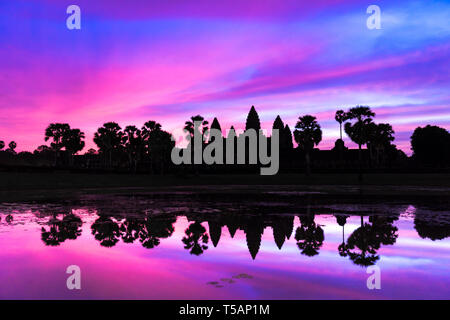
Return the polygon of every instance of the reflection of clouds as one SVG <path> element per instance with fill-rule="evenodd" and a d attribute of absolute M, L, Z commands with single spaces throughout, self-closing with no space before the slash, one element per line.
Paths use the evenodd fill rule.
<path fill-rule="evenodd" d="M 416 212 L 416 208 L 412 205 L 409 205 L 405 210 L 400 213 L 401 217 L 406 218 L 413 218 Z"/>

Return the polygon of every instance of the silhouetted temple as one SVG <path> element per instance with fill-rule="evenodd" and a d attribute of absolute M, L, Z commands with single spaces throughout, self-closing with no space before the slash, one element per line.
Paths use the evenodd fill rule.
<path fill-rule="evenodd" d="M 52 124 L 47 128 L 45 139 L 54 139 L 50 147 L 45 145 L 40 146 L 33 152 L 14 152 L 17 145 L 13 140 L 5 151 L 0 151 L 0 170 L 17 170 L 21 168 L 36 170 L 68 169 L 74 171 L 134 172 L 155 174 L 224 173 L 257 173 L 262 166 L 258 160 L 256 164 L 249 164 L 250 139 L 247 130 L 261 130 L 260 118 L 253 105 L 247 115 L 244 132 L 236 133 L 233 126 L 225 131 L 216 117 L 210 125 L 201 115 L 193 116 L 185 125 L 185 130 L 193 137 L 195 132 L 201 130 L 204 139 L 199 152 L 203 153 L 204 149 L 214 142 L 214 138 L 208 138 L 208 129 L 215 129 L 222 132 L 224 153 L 223 164 L 188 164 L 174 165 L 171 159 L 171 152 L 175 144 L 171 139 L 171 134 L 161 129 L 161 125 L 154 121 L 149 121 L 140 129 L 134 126 L 127 126 L 123 131 L 117 123 L 111 122 L 105 123 L 95 134 L 94 141 L 100 150 L 89 149 L 84 155 L 76 155 L 84 146 L 84 134 L 78 129 L 73 129 L 67 124 Z M 279 131 L 279 155 L 280 165 L 279 172 L 308 172 L 308 168 L 315 172 L 355 172 L 355 168 L 359 167 L 366 172 L 413 172 L 423 170 L 444 172 L 450 170 L 450 135 L 447 130 L 434 126 L 418 127 L 410 139 L 414 153 L 413 157 L 408 157 L 392 143 L 394 131 L 389 124 L 377 124 L 372 121 L 374 114 L 369 107 L 353 107 L 347 114 L 340 109 L 337 114 L 342 136 L 342 123 L 347 134 L 361 148 L 349 149 L 342 139 L 337 139 L 332 150 L 321 150 L 317 148 L 322 138 L 322 132 L 316 118 L 309 115 L 300 117 L 293 131 L 278 115 L 275 119 L 272 128 Z M 364 134 L 359 134 L 349 121 L 351 115 L 358 112 L 367 116 Z M 245 164 L 237 164 L 237 142 L 241 136 L 245 134 Z M 226 162 L 227 145 L 231 138 L 233 143 L 234 165 Z M 191 148 L 191 158 L 196 158 L 193 144 L 189 143 L 185 149 L 179 149 L 181 154 Z M 58 138 L 62 135 L 68 135 L 67 141 L 72 141 L 66 147 Z M 261 139 L 256 135 L 256 151 L 260 147 L 258 143 Z M 195 127 L 194 122 L 201 123 L 200 129 Z M 270 135 L 267 143 L 270 155 Z M 297 146 L 293 147 L 296 140 Z"/>

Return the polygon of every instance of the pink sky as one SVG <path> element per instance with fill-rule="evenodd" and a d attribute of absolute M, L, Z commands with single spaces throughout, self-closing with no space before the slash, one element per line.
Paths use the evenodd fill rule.
<path fill-rule="evenodd" d="M 65 25 L 65 6 L 57 1 L 7 1 L 0 4 L 0 98 L 0 140 L 17 142 L 19 150 L 33 150 L 44 142 L 44 129 L 51 122 L 67 122 L 86 133 L 86 148 L 95 147 L 92 138 L 97 128 L 107 121 L 116 121 L 123 127 L 132 124 L 139 126 L 149 120 L 159 121 L 165 130 L 172 132 L 193 115 L 200 114 L 211 121 L 216 115 L 224 128 L 242 128 L 251 105 L 255 105 L 264 127 L 269 129 L 278 114 L 293 129 L 299 116 L 309 114 L 317 116 L 324 132 L 320 148 L 331 148 L 339 134 L 338 125 L 334 120 L 334 112 L 339 108 L 347 109 L 359 104 L 371 106 L 377 114 L 376 122 L 390 122 L 396 132 L 396 144 L 410 155 L 409 139 L 415 127 L 432 124 L 450 129 L 450 43 L 449 2 L 437 1 L 431 7 L 425 0 L 411 4 L 406 1 L 381 1 L 382 30 L 369 30 L 366 26 L 366 1 L 321 1 L 305 4 L 294 1 L 234 1 L 223 3 L 177 1 L 168 5 L 163 2 L 130 0 L 125 4 L 113 1 L 78 1 L 82 14 L 82 30 L 68 30 Z"/>

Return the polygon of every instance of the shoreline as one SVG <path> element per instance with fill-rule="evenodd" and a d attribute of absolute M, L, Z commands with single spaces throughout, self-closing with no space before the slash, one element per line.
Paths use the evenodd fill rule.
<path fill-rule="evenodd" d="M 179 177 L 171 175 L 163 176 L 123 174 L 90 174 L 68 173 L 32 173 L 0 172 L 0 202 L 68 197 L 78 194 L 145 193 L 164 193 L 171 194 L 179 192 L 208 193 L 220 193 L 224 195 L 228 193 L 291 192 L 294 197 L 296 192 L 323 194 L 331 196 L 337 196 L 341 195 L 358 197 L 365 196 L 405 197 L 409 196 L 420 197 L 445 197 L 450 196 L 450 174 L 365 174 L 363 183 L 358 183 L 358 174 L 313 174 L 308 177 L 303 174 L 281 174 L 273 176 L 245 175 L 204 175 Z"/>

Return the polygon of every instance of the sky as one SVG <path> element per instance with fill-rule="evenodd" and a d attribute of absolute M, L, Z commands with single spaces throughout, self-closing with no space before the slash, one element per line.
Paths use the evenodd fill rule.
<path fill-rule="evenodd" d="M 200 114 L 210 121 L 217 116 L 223 129 L 244 127 L 248 111 L 253 104 L 259 114 L 263 128 L 270 129 L 277 114 L 293 129 L 299 116 L 310 114 L 317 117 L 323 131 L 322 149 L 332 148 L 339 135 L 339 127 L 334 118 L 335 111 L 361 105 L 369 105 L 376 114 L 375 122 L 390 122 L 396 133 L 395 144 L 407 154 L 411 154 L 409 140 L 415 127 L 431 124 L 450 129 L 450 1 L 397 1 L 322 0 L 310 1 L 288 0 L 234 0 L 220 1 L 198 0 L 129 0 L 125 1 L 101 0 L 1 0 L 0 5 L 0 140 L 18 142 L 17 151 L 32 150 L 44 143 L 44 132 L 49 123 L 66 122 L 86 133 L 86 148 L 96 147 L 91 137 L 104 122 L 115 121 L 123 127 L 130 125 L 142 126 L 147 120 L 157 120 L 168 132 L 176 132 L 191 116 Z M 69 30 L 66 25 L 67 6 L 77 4 L 81 10 L 81 30 Z M 370 16 L 365 10 L 374 3 L 381 9 L 381 29 L 369 29 L 365 23 Z M 345 136 L 345 143 L 352 147 L 350 140 Z"/>

